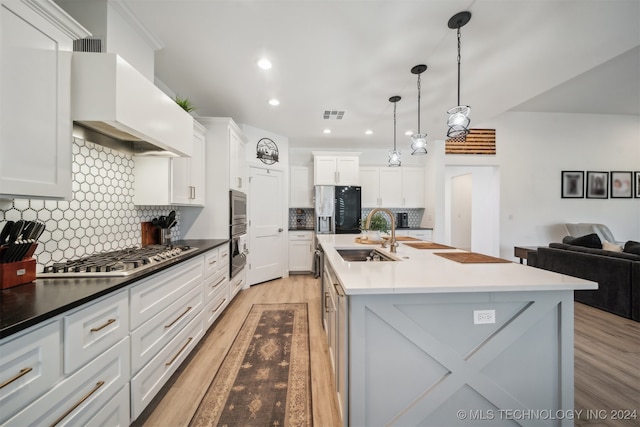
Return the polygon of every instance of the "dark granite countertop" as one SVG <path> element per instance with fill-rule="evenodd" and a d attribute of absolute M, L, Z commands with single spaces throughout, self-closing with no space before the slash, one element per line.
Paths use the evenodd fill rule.
<path fill-rule="evenodd" d="M 305 228 L 289 227 L 288 231 L 315 231 L 314 228 Z"/>
<path fill-rule="evenodd" d="M 125 277 L 37 279 L 33 282 L 0 291 L 0 338 L 6 337 L 93 300 L 116 291 L 177 264 L 202 254 L 207 251 L 227 243 L 229 239 L 208 239 L 206 240 L 185 240 L 174 243 L 182 245 L 188 245 L 198 250 L 163 263 L 133 275 Z"/>

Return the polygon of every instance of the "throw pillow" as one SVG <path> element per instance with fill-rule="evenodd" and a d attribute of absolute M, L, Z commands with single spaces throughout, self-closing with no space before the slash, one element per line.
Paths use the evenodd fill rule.
<path fill-rule="evenodd" d="M 623 248 L 620 246 L 616 244 L 604 240 L 602 243 L 602 249 L 605 250 L 615 252 L 622 252 Z"/>
<path fill-rule="evenodd" d="M 577 239 L 576 238 L 572 236 L 566 236 L 562 239 L 562 243 L 567 244 L 572 244 L 573 240 Z"/>
<path fill-rule="evenodd" d="M 590 234 L 578 237 L 571 241 L 571 245 L 584 247 L 596 249 L 602 249 L 602 244 L 600 239 L 596 233 Z"/>
<path fill-rule="evenodd" d="M 632 241 L 627 241 L 624 247 L 624 252 L 634 254 L 640 255 L 640 242 Z"/>

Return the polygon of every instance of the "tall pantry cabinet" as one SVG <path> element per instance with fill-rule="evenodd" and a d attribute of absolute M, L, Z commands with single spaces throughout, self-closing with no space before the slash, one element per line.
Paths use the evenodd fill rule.
<path fill-rule="evenodd" d="M 71 177 L 71 160 L 72 128 L 70 96 L 72 46 L 73 40 L 89 36 L 87 31 L 51 1 L 0 0 L 0 197 L 41 197 L 70 199 L 72 194 Z"/>
<path fill-rule="evenodd" d="M 237 124 L 230 118 L 198 117 L 198 122 L 203 125 L 206 131 L 205 142 L 205 198 L 206 202 L 204 208 L 190 208 L 181 210 L 181 230 L 183 237 L 188 239 L 229 238 L 229 189 L 247 192 L 246 150 L 247 139 Z"/>

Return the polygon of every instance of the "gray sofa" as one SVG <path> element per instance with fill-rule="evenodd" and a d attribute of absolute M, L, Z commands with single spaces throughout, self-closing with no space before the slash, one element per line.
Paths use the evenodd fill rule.
<path fill-rule="evenodd" d="M 566 243 L 552 243 L 547 247 L 540 247 L 535 251 L 530 251 L 527 255 L 528 265 L 597 282 L 599 286 L 597 290 L 585 290 L 575 291 L 574 300 L 640 322 L 640 254 L 621 252 L 616 252 L 590 247 L 579 246 Z"/>

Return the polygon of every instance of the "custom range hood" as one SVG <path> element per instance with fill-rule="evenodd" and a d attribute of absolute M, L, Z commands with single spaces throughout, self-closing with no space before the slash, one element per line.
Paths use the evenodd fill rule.
<path fill-rule="evenodd" d="M 188 157 L 192 156 L 193 140 L 193 117 L 182 109 L 176 102 L 158 88 L 126 61 L 114 53 L 102 53 L 74 52 L 72 59 L 71 112 L 74 123 L 120 141 L 130 143 L 135 154 Z"/>

